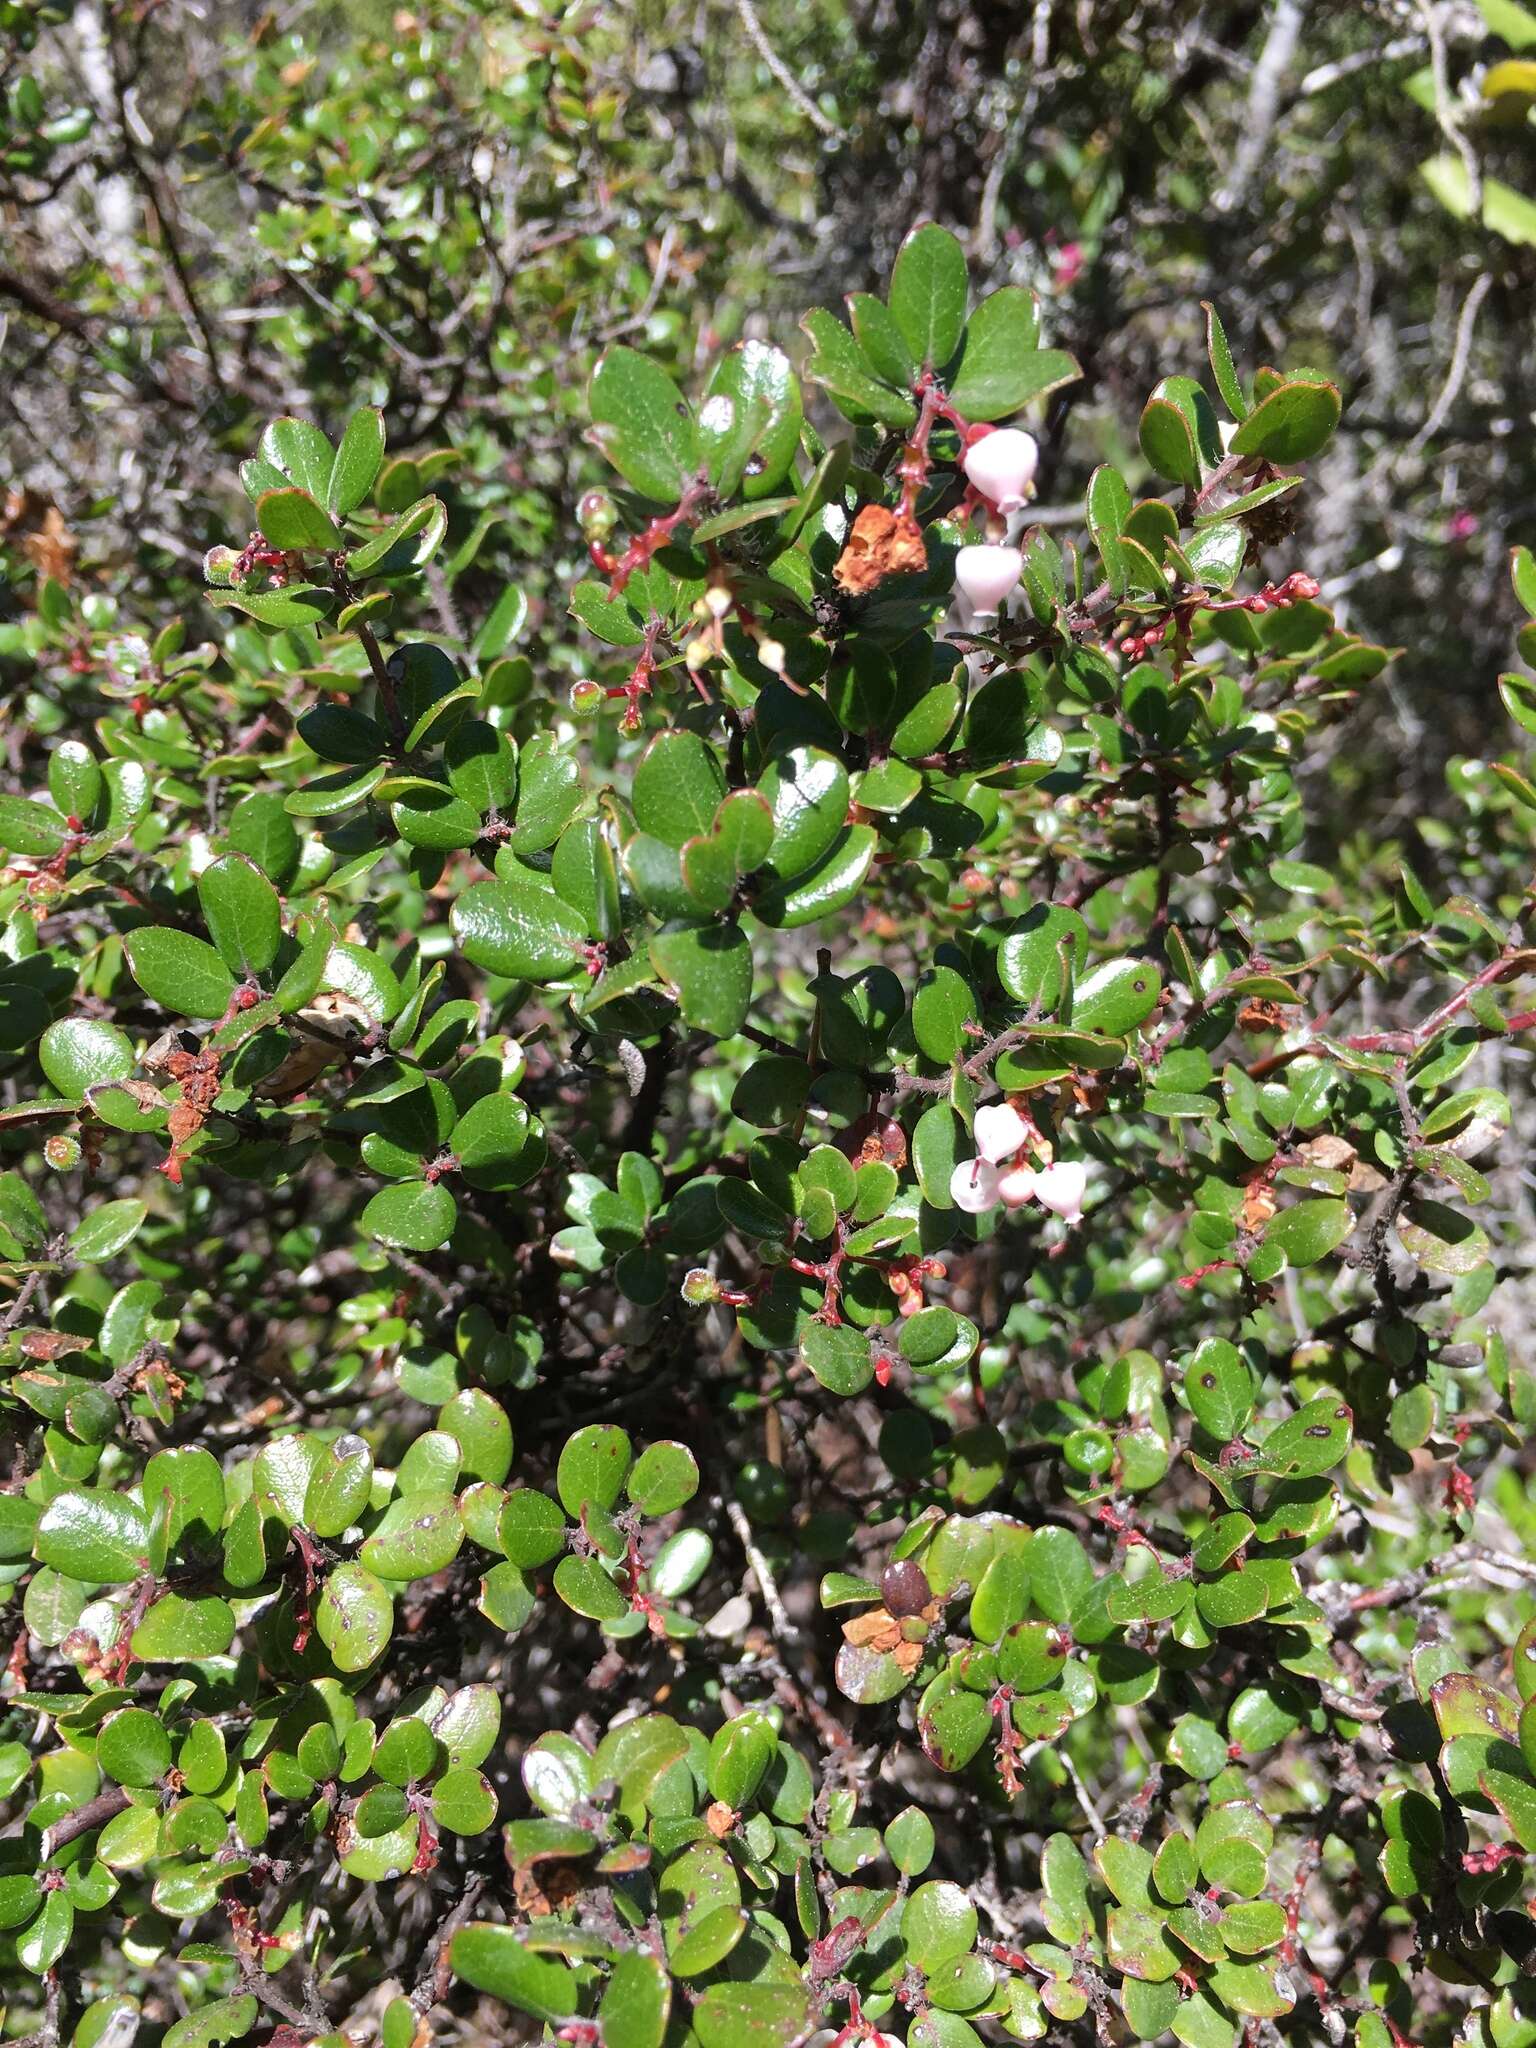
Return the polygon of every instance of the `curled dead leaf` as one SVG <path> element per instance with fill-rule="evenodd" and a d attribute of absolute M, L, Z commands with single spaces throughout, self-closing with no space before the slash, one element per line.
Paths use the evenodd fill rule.
<path fill-rule="evenodd" d="M 836 581 L 844 591 L 854 595 L 867 593 L 892 576 L 921 572 L 928 565 L 922 531 L 911 514 L 898 514 L 883 506 L 866 505 L 858 512 L 844 548 L 833 570 Z"/>

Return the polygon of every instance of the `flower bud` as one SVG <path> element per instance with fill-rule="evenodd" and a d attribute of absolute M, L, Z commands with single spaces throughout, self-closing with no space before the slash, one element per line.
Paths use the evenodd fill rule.
<path fill-rule="evenodd" d="M 985 1161 L 996 1165 L 1013 1157 L 1024 1144 L 1028 1135 L 1028 1127 L 1019 1113 L 1011 1104 L 1004 1102 L 986 1106 L 975 1113 L 973 1133 L 978 1152 Z"/>
<path fill-rule="evenodd" d="M 1083 1200 L 1087 1182 L 1087 1167 L 1082 1161 L 1057 1161 L 1037 1174 L 1034 1189 L 1035 1197 L 1048 1209 L 1070 1225 L 1081 1221 Z"/>
<path fill-rule="evenodd" d="M 689 640 L 685 648 L 685 662 L 690 669 L 698 669 L 708 665 L 714 658 L 715 651 L 712 642 L 702 635 Z"/>
<path fill-rule="evenodd" d="M 999 1176 L 994 1165 L 979 1158 L 956 1165 L 951 1178 L 950 1193 L 954 1205 L 967 1214 L 981 1214 L 993 1208 L 999 1199 Z"/>
<path fill-rule="evenodd" d="M 720 1295 L 719 1284 L 713 1275 L 704 1268 L 694 1268 L 686 1275 L 681 1288 L 683 1299 L 689 1304 L 695 1306 L 707 1305 L 718 1300 Z"/>
<path fill-rule="evenodd" d="M 762 666 L 778 676 L 783 674 L 786 662 L 786 651 L 782 643 L 776 640 L 765 638 L 759 642 L 757 649 L 757 657 Z"/>
<path fill-rule="evenodd" d="M 968 446 L 963 457 L 963 470 L 970 483 L 1004 515 L 1019 510 L 1030 496 L 1038 462 L 1038 448 L 1033 436 L 1017 428 L 998 428 Z"/>
<path fill-rule="evenodd" d="M 572 715 L 579 719 L 590 719 L 597 716 L 605 699 L 603 687 L 593 679 L 584 677 L 573 685 L 569 694 L 569 705 Z"/>
<path fill-rule="evenodd" d="M 587 541 L 604 541 L 611 536 L 617 525 L 617 508 L 607 493 L 600 490 L 591 490 L 584 494 L 577 507 L 577 520 L 583 536 Z"/>
<path fill-rule="evenodd" d="M 1017 548 L 989 544 L 965 546 L 959 550 L 955 562 L 956 586 L 970 602 L 979 616 L 995 614 L 1000 604 L 1016 588 L 1022 573 L 1022 555 Z"/>
<path fill-rule="evenodd" d="M 730 589 L 723 584 L 711 585 L 706 592 L 702 601 L 709 614 L 718 619 L 722 618 L 731 610 L 734 600 Z"/>

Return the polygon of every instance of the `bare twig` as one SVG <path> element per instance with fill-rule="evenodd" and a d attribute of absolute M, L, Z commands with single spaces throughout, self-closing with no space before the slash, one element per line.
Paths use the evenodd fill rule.
<path fill-rule="evenodd" d="M 1228 213 L 1240 205 L 1252 179 L 1265 158 L 1279 110 L 1282 81 L 1296 51 L 1305 16 L 1303 0 L 1278 0 L 1263 48 L 1253 72 L 1241 133 L 1229 178 L 1215 199 L 1219 209 Z"/>
<path fill-rule="evenodd" d="M 84 1834 L 101 1826 L 125 1810 L 130 1803 L 127 1792 L 120 1787 L 113 1787 L 63 1816 L 43 1833 L 41 1847 L 44 1860 L 49 1860 L 60 1849 Z"/>
<path fill-rule="evenodd" d="M 783 1645 L 794 1647 L 800 1643 L 800 1633 L 785 1609 L 771 1569 L 756 1542 L 744 1510 L 736 1499 L 727 1496 L 725 1503 L 727 1516 L 741 1544 L 768 1614 L 773 1636 Z"/>
<path fill-rule="evenodd" d="M 770 44 L 752 0 L 736 0 L 736 9 L 746 34 L 763 61 L 799 112 L 828 140 L 843 140 L 843 130 L 827 118 Z"/>
<path fill-rule="evenodd" d="M 1449 84 L 1442 9 L 1436 0 L 1419 0 L 1418 12 L 1424 23 L 1429 44 L 1437 123 L 1460 157 L 1467 177 L 1469 217 L 1476 222 L 1482 218 L 1483 184 L 1480 164 L 1463 127 Z"/>
<path fill-rule="evenodd" d="M 453 1935 L 473 1917 L 488 1882 L 485 1874 L 476 1872 L 468 1877 L 461 1897 L 440 1923 L 428 1943 L 423 1964 L 410 1994 L 410 2002 L 420 2014 L 425 2014 L 446 1996 L 450 1980 L 448 1965 L 449 1950 Z"/>
<path fill-rule="evenodd" d="M 1405 451 L 1407 455 L 1416 454 L 1440 429 L 1455 403 L 1465 379 L 1477 314 L 1493 282 L 1492 273 L 1483 271 L 1469 289 L 1458 318 L 1451 358 L 1442 386 L 1430 411 Z"/>

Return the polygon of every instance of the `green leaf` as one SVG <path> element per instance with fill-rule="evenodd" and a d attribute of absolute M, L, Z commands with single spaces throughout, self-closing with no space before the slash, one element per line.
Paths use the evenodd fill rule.
<path fill-rule="evenodd" d="M 277 590 L 240 592 L 222 589 L 211 589 L 206 594 L 210 603 L 242 611 L 259 623 L 275 629 L 288 629 L 312 625 L 327 617 L 334 606 L 334 593 L 316 586 L 301 584 L 291 584 Z"/>
<path fill-rule="evenodd" d="M 337 450 L 326 489 L 326 506 L 333 517 L 344 517 L 365 499 L 372 488 L 382 463 L 385 441 L 382 412 L 369 406 L 353 414 L 348 422 Z"/>
<path fill-rule="evenodd" d="M 162 2048 L 218 2048 L 218 2044 L 234 2041 L 248 2034 L 256 2023 L 259 2010 L 258 2000 L 251 1994 L 241 1994 L 214 2001 L 199 2007 L 175 2022 L 162 2037 Z"/>
<path fill-rule="evenodd" d="M 253 863 L 238 853 L 227 853 L 212 861 L 197 878 L 198 898 L 213 942 L 224 963 L 236 976 L 260 976 L 273 964 L 281 938 L 281 909 L 275 888 Z"/>
<path fill-rule="evenodd" d="M 1345 1457 L 1351 1444 L 1353 1419 L 1351 1408 L 1330 1394 L 1313 1399 L 1267 1435 L 1260 1448 L 1260 1469 L 1289 1479 L 1324 1474 Z"/>
<path fill-rule="evenodd" d="M 1154 962 L 1142 960 L 1105 961 L 1079 978 L 1075 985 L 1071 1023 L 1075 1031 L 1124 1037 L 1140 1026 L 1155 1008 L 1163 986 L 1160 971 Z"/>
<path fill-rule="evenodd" d="M 386 1648 L 393 1630 L 393 1599 L 377 1577 L 360 1564 L 342 1563 L 330 1572 L 315 1612 L 315 1625 L 338 1670 L 347 1673 L 361 1672 L 373 1664 Z"/>
<path fill-rule="evenodd" d="M 511 807 L 516 789 L 517 773 L 516 749 L 508 735 L 483 721 L 468 719 L 453 731 L 443 749 L 443 764 L 447 780 L 454 793 L 481 815 Z"/>
<path fill-rule="evenodd" d="M 579 1519 L 584 1508 L 592 1504 L 608 1512 L 616 1506 L 634 1458 L 628 1433 L 614 1425 L 596 1424 L 579 1429 L 567 1441 L 559 1457 L 556 1482 L 560 1500 L 568 1514 Z"/>
<path fill-rule="evenodd" d="M 149 1526 L 143 1508 L 119 1493 L 102 1490 L 65 1490 L 48 1503 L 37 1526 L 33 1552 L 39 1562 L 69 1576 L 101 1584 L 128 1584 L 147 1568 Z"/>
<path fill-rule="evenodd" d="M 996 960 L 998 978 L 1009 995 L 1020 1004 L 1037 1006 L 1044 1015 L 1052 1014 L 1060 1001 L 1064 985 L 1063 948 L 1075 974 L 1087 959 L 1090 939 L 1087 924 L 1077 911 L 1059 905 L 1037 904 L 1009 929 L 998 950 Z"/>
<path fill-rule="evenodd" d="M 913 997 L 911 1019 L 914 1039 L 925 1056 L 940 1066 L 950 1065 L 969 1044 L 967 1027 L 975 1023 L 977 1015 L 975 995 L 965 978 L 953 968 L 943 965 L 927 970 Z"/>
<path fill-rule="evenodd" d="M 1334 1198 L 1303 1201 L 1281 1211 L 1271 1219 L 1264 1232 L 1264 1245 L 1282 1250 L 1289 1265 L 1301 1267 L 1314 1264 L 1335 1250 L 1349 1235 L 1354 1225 L 1354 1218 L 1347 1202 Z"/>
<path fill-rule="evenodd" d="M 715 750 L 693 732 L 678 730 L 660 733 L 650 742 L 635 771 L 631 802 L 639 828 L 671 847 L 681 848 L 687 840 L 710 831 L 726 788 L 724 773 Z"/>
<path fill-rule="evenodd" d="M 69 1242 L 72 1255 L 83 1263 L 99 1262 L 114 1256 L 130 1242 L 142 1225 L 147 1215 L 146 1203 L 134 1198 L 123 1199 L 103 1204 L 89 1212 L 71 1233 Z"/>
<path fill-rule="evenodd" d="M 1239 380 L 1224 327 L 1214 305 L 1208 301 L 1201 301 L 1207 320 L 1207 348 L 1213 375 L 1222 399 L 1235 420 L 1242 421 L 1247 417 L 1250 407 Z"/>
<path fill-rule="evenodd" d="M 433 553 L 446 525 L 446 508 L 436 496 L 428 495 L 412 504 L 381 533 L 349 552 L 346 564 L 349 576 L 356 578 L 379 572 L 396 574 L 419 565 Z"/>
<path fill-rule="evenodd" d="M 674 506 L 700 470 L 703 454 L 700 435 L 691 410 L 670 376 L 655 361 L 626 346 L 610 348 L 598 362 L 589 387 L 589 410 L 593 425 L 590 437 L 630 484 L 657 503 Z"/>
<path fill-rule="evenodd" d="M 451 1438 L 459 1450 L 459 1476 L 498 1488 L 506 1477 L 512 1461 L 513 1439 L 510 1421 L 497 1399 L 483 1388 L 466 1388 L 440 1410 L 436 1431 Z"/>
<path fill-rule="evenodd" d="M 968 289 L 967 263 L 959 241 L 948 230 L 931 223 L 914 228 L 904 239 L 894 263 L 887 296 L 890 311 L 918 363 L 937 369 L 945 368 L 958 348 L 965 323 Z"/>
<path fill-rule="evenodd" d="M 343 535 L 320 503 L 305 490 L 285 488 L 264 493 L 256 503 L 257 522 L 272 547 L 288 551 L 330 551 L 341 547 Z"/>
<path fill-rule="evenodd" d="M 524 1102 L 515 1095 L 501 1093 L 484 1096 L 470 1107 L 454 1126 L 447 1144 L 457 1159 L 460 1173 L 470 1186 L 490 1189 L 509 1189 L 521 1186 L 537 1172 L 547 1156 L 541 1125 L 531 1118 Z"/>
<path fill-rule="evenodd" d="M 1536 556 L 1529 547 L 1522 544 L 1512 547 L 1509 554 L 1511 581 L 1516 597 L 1529 615 L 1536 619 Z"/>
<path fill-rule="evenodd" d="M 53 1968 L 68 1946 L 74 1930 L 75 1917 L 73 1905 L 64 1890 L 56 1890 L 46 1894 L 39 1914 L 16 1940 L 16 1955 L 23 1968 L 40 1977 Z"/>
<path fill-rule="evenodd" d="M 774 757 L 758 781 L 758 789 L 772 812 L 773 832 L 766 862 L 776 876 L 787 883 L 809 872 L 835 843 L 846 824 L 850 787 L 846 769 L 837 757 L 815 746 L 797 745 Z"/>
<path fill-rule="evenodd" d="M 752 986 L 752 955 L 745 933 L 737 925 L 671 923 L 653 937 L 648 951 L 655 968 L 672 992 L 687 1023 L 718 1038 L 729 1038 L 739 1031 L 748 1013 Z"/>
<path fill-rule="evenodd" d="M 325 497 L 334 463 L 334 453 L 326 436 L 312 423 L 286 415 L 270 423 L 262 433 L 259 448 L 261 458 L 294 485 L 318 499 Z"/>
<path fill-rule="evenodd" d="M 213 947 L 201 939 L 168 927 L 146 926 L 127 934 L 123 948 L 133 977 L 145 994 L 171 1013 L 201 1019 L 220 1019 L 227 1013 L 235 992 L 235 978 Z"/>
<path fill-rule="evenodd" d="M 829 1325 L 817 1322 L 810 1325 L 800 1343 L 800 1357 L 823 1386 L 840 1396 L 851 1396 L 862 1391 L 873 1379 L 874 1367 L 869 1338 L 863 1330 L 845 1325 Z"/>
<path fill-rule="evenodd" d="M 699 1486 L 699 1468 L 692 1452 L 681 1442 L 663 1441 L 651 1445 L 639 1457 L 627 1477 L 626 1492 L 631 1502 L 646 1516 L 659 1517 L 672 1513 L 693 1498 Z"/>
<path fill-rule="evenodd" d="M 458 1553 L 464 1541 L 464 1531 L 456 1500 L 448 1497 L 413 1495 L 393 1503 L 376 1531 L 361 1545 L 360 1562 L 381 1581 L 408 1581 L 429 1576 L 444 1569 Z"/>
<path fill-rule="evenodd" d="M 1198 488 L 1201 473 L 1193 432 L 1182 412 L 1168 399 L 1153 395 L 1144 407 L 1139 428 L 1139 444 L 1143 455 L 1153 470 L 1163 477 L 1191 488 Z"/>
<path fill-rule="evenodd" d="M 559 1507 L 549 1496 L 529 1487 L 518 1487 L 509 1492 L 503 1505 L 498 1524 L 498 1542 L 507 1559 L 521 1569 L 534 1569 L 556 1556 L 565 1548 L 567 1525 Z"/>
<path fill-rule="evenodd" d="M 801 323 L 815 350 L 806 367 L 805 375 L 828 392 L 844 415 L 856 423 L 871 421 L 900 428 L 910 426 L 916 418 L 915 406 L 906 395 L 892 390 L 876 375 L 849 330 L 831 312 L 819 308 L 807 314 Z"/>
<path fill-rule="evenodd" d="M 989 423 L 1003 418 L 1081 375 L 1078 363 L 1068 352 L 1038 347 L 1038 305 L 1033 293 L 1016 286 L 1006 286 L 983 299 L 966 325 L 960 358 L 948 379 L 951 402 L 965 418 Z"/>
<path fill-rule="evenodd" d="M 77 1102 L 94 1086 L 132 1077 L 137 1064 L 132 1045 L 125 1033 L 105 1020 L 82 1018 L 63 1018 L 49 1025 L 38 1045 L 38 1059 L 47 1078 L 60 1095 Z"/>
<path fill-rule="evenodd" d="M 445 1773 L 432 1788 L 432 1805 L 434 1817 L 440 1826 L 459 1836 L 475 1836 L 486 1832 L 494 1825 L 498 1809 L 498 1801 L 493 1787 L 481 1772 L 471 1769 L 457 1769 Z"/>
<path fill-rule="evenodd" d="M 727 1720 L 711 1739 L 705 1777 L 711 1797 L 738 1811 L 746 1807 L 756 1793 L 777 1753 L 778 1739 L 772 1723 L 757 1710 L 748 1710 Z"/>
<path fill-rule="evenodd" d="M 415 1252 L 431 1251 L 448 1242 L 457 1221 L 457 1208 L 452 1194 L 442 1184 L 413 1180 L 382 1189 L 369 1200 L 360 1220 L 361 1230 L 381 1243 Z"/>
<path fill-rule="evenodd" d="M 722 358 L 711 377 L 699 415 L 699 434 L 705 465 L 718 494 L 725 499 L 740 490 L 749 501 L 767 497 L 788 475 L 798 450 L 803 416 L 798 380 L 784 352 L 757 340 L 739 343 Z"/>
<path fill-rule="evenodd" d="M 1276 465 L 1294 465 L 1316 456 L 1331 438 L 1340 420 L 1341 400 L 1337 386 L 1324 380 L 1298 379 L 1283 382 L 1256 405 L 1234 434 L 1229 451 L 1235 455 L 1258 455 Z"/>
<path fill-rule="evenodd" d="M 397 831 L 408 844 L 440 853 L 471 847 L 481 835 L 484 821 L 478 809 L 447 787 L 421 778 L 391 777 L 377 788 L 378 799 L 390 801 L 391 817 Z"/>
<path fill-rule="evenodd" d="M 658 1959 L 638 1948 L 619 1955 L 611 1969 L 597 2015 L 605 2048 L 661 2048 L 671 2010 L 672 1984 Z M 699 2009 L 694 2010 L 694 2029 L 700 2031 Z M 738 2040 L 728 2044 L 728 2048 L 742 2048 Z M 701 2032 L 706 2048 L 711 2046 Z"/>
<path fill-rule="evenodd" d="M 197 1662 L 223 1656 L 233 1644 L 236 1628 L 234 1611 L 226 1600 L 214 1595 L 191 1597 L 168 1591 L 157 1600 L 132 1634 L 131 1645 L 134 1656 L 145 1662 Z"/>
<path fill-rule="evenodd" d="M 1089 529 L 1103 561 L 1107 578 L 1116 594 L 1123 594 L 1128 582 L 1128 571 L 1124 553 L 1119 544 L 1131 511 L 1130 493 L 1119 471 L 1109 464 L 1101 464 L 1090 476 L 1087 504 Z"/>
<path fill-rule="evenodd" d="M 103 789 L 103 778 L 101 768 L 91 748 L 80 740 L 64 739 L 54 748 L 48 759 L 48 788 L 53 804 L 66 819 L 72 816 L 83 822 L 89 820 L 96 809 Z"/>
<path fill-rule="evenodd" d="M 565 1604 L 578 1614 L 595 1621 L 617 1621 L 629 1613 L 629 1602 L 595 1558 L 567 1555 L 558 1561 L 553 1576 L 554 1589 Z"/>
<path fill-rule="evenodd" d="M 449 916 L 455 940 L 471 964 L 510 978 L 548 982 L 572 971 L 587 937 L 583 919 L 557 896 L 528 883 L 498 880 L 475 883 L 455 899 Z"/>
<path fill-rule="evenodd" d="M 901 1934 L 908 1959 L 921 1970 L 930 1974 L 947 1962 L 970 1952 L 978 1931 L 978 1916 L 967 1892 L 959 1885 L 947 1880 L 931 1880 L 919 1886 L 907 1900 L 901 1920 Z"/>
<path fill-rule="evenodd" d="M 1079 1604 L 1087 1598 L 1094 1585 L 1094 1571 L 1083 1545 L 1070 1530 L 1047 1526 L 1037 1531 L 1030 1544 L 1028 1559 L 1033 1602 L 1049 1620 L 1069 1624 Z"/>
<path fill-rule="evenodd" d="M 555 1955 L 540 1952 L 529 1946 L 520 1932 L 500 1924 L 474 1923 L 455 1932 L 448 1951 L 453 1976 L 550 2026 L 570 2017 L 579 2009 L 579 1980 L 571 1966 Z"/>
<path fill-rule="evenodd" d="M 305 1493 L 303 1524 L 322 1540 L 338 1537 L 354 1524 L 369 1501 L 374 1467 L 370 1447 L 360 1435 L 346 1434 L 327 1445 L 315 1463 Z"/>
<path fill-rule="evenodd" d="M 1239 1436 L 1253 1411 L 1254 1389 L 1252 1372 L 1235 1346 L 1225 1339 L 1209 1338 L 1202 1342 L 1186 1366 L 1183 1383 L 1186 1400 L 1195 1419 L 1207 1433 L 1225 1444 Z"/>
<path fill-rule="evenodd" d="M 1515 246 L 1536 246 L 1536 205 L 1523 193 L 1500 179 L 1485 176 L 1481 180 L 1482 195 L 1481 224 Z M 1459 155 L 1445 153 L 1428 160 L 1420 166 L 1420 174 L 1438 201 L 1458 219 L 1468 220 L 1473 214 L 1472 192 L 1467 170 Z"/>
<path fill-rule="evenodd" d="M 848 316 L 858 348 L 878 377 L 898 391 L 911 387 L 919 366 L 896 321 L 883 300 L 870 293 L 854 293 L 845 298 Z"/>
<path fill-rule="evenodd" d="M 842 831 L 819 863 L 794 879 L 762 888 L 753 901 L 753 910 L 761 923 L 788 930 L 835 914 L 855 898 L 864 880 L 878 844 L 874 827 L 859 824 Z"/>
<path fill-rule="evenodd" d="M 172 1764 L 172 1740 L 158 1716 L 142 1708 L 128 1707 L 106 1719 L 97 1736 L 96 1757 L 100 1769 L 118 1784 L 131 1787 L 152 1787 L 160 1782 Z"/>
<path fill-rule="evenodd" d="M 68 836 L 69 829 L 63 816 L 50 806 L 14 795 L 0 794 L 0 847 L 12 854 L 38 858 L 49 857 L 59 852 Z"/>
<path fill-rule="evenodd" d="M 810 2020 L 807 1990 L 799 1983 L 729 1982 L 707 1986 L 692 2011 L 692 2026 L 703 2048 L 789 2048 L 803 2036 Z"/>

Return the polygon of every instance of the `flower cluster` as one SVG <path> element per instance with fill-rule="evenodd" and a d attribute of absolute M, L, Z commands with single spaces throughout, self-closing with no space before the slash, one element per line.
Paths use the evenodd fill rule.
<path fill-rule="evenodd" d="M 1088 1170 L 1082 1161 L 1055 1160 L 1051 1146 L 1031 1120 L 1008 1102 L 986 1106 L 975 1114 L 973 1134 L 978 1156 L 955 1166 L 949 1189 L 954 1205 L 969 1214 L 983 1214 L 999 1205 L 1016 1210 L 1035 1200 L 1070 1226 L 1081 1220 Z M 1037 1166 L 1029 1163 L 1030 1153 L 1045 1163 Z"/>
<path fill-rule="evenodd" d="M 993 616 L 1021 579 L 1023 563 L 1021 550 L 1005 542 L 1007 518 L 1021 511 L 1032 494 L 1039 452 L 1034 436 L 1017 428 L 989 430 L 967 445 L 961 463 L 970 488 L 987 505 L 989 541 L 960 548 L 955 563 L 956 584 L 979 617 Z"/>

